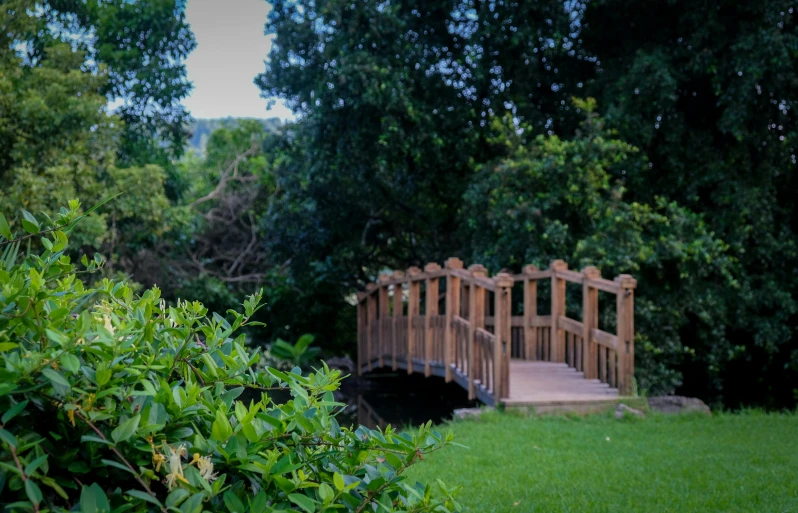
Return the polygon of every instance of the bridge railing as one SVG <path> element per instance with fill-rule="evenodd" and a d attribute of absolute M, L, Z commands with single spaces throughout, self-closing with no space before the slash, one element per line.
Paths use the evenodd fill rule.
<path fill-rule="evenodd" d="M 358 373 L 384 366 L 443 377 L 448 381 L 456 381 L 467 390 L 471 399 L 477 398 L 488 404 L 496 404 L 510 395 L 510 359 L 562 362 L 584 373 L 585 378 L 596 379 L 615 387 L 624 395 L 631 393 L 634 370 L 634 291 L 637 282 L 630 275 L 621 275 L 612 280 L 603 279 L 596 267 L 586 267 L 581 272 L 571 271 L 565 262 L 556 259 L 545 271 L 529 264 L 517 275 L 501 273 L 489 278 L 483 265 L 475 264 L 464 270 L 462 260 L 450 257 L 442 269 L 437 263 L 427 264 L 423 271 L 416 267 L 381 275 L 378 281 L 367 285 L 366 291 L 358 294 Z M 599 329 L 599 290 L 615 295 L 615 334 Z M 566 316 L 566 282 L 582 285 L 581 320 Z M 550 282 L 550 314 L 538 315 L 538 283 L 542 281 Z M 522 315 L 512 315 L 514 283 L 522 285 L 523 299 L 517 306 Z M 441 294 L 441 280 L 445 281 L 445 291 Z"/>

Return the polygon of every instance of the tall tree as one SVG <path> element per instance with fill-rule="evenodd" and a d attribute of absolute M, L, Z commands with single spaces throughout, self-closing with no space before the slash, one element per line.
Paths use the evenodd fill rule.
<path fill-rule="evenodd" d="M 652 351 L 668 351 L 669 383 L 683 382 L 679 390 L 728 403 L 793 404 L 798 381 L 797 323 L 798 297 L 795 190 L 794 153 L 798 42 L 793 8 L 784 0 L 753 2 L 636 2 L 627 0 L 541 1 L 360 2 L 276 1 L 268 26 L 277 35 L 266 73 L 257 80 L 265 94 L 281 96 L 300 114 L 279 179 L 284 192 L 272 213 L 273 242 L 298 258 L 300 271 L 333 273 L 343 292 L 383 267 L 441 258 L 453 250 L 493 252 L 456 230 L 459 222 L 475 213 L 463 210 L 462 197 L 477 167 L 504 155 L 500 146 L 488 144 L 490 119 L 509 115 L 514 126 L 568 140 L 576 135 L 582 115 L 569 98 L 594 96 L 609 128 L 648 157 L 647 166 L 617 169 L 626 201 L 648 208 L 676 203 L 684 219 L 704 219 L 708 237 L 728 245 L 723 264 L 734 279 L 719 291 L 708 274 L 691 285 L 707 293 L 665 330 L 678 326 L 678 345 L 652 340 Z M 678 271 L 670 278 L 681 287 L 688 282 Z M 751 378 L 743 383 L 735 377 L 743 370 Z"/>
<path fill-rule="evenodd" d="M 24 65 L 34 67 L 41 65 L 49 47 L 58 42 L 65 42 L 84 56 L 83 69 L 95 73 L 102 72 L 106 77 L 100 91 L 108 100 L 117 104 L 116 113 L 124 123 L 118 151 L 120 161 L 123 165 L 153 163 L 167 166 L 172 158 L 181 154 L 187 136 L 184 126 L 188 116 L 180 102 L 188 93 L 191 87 L 186 78 L 184 59 L 195 46 L 193 35 L 184 19 L 185 0 L 90 0 L 78 2 L 67 0 L 3 0 L 0 5 L 0 52 L 5 60 L 20 56 Z"/>

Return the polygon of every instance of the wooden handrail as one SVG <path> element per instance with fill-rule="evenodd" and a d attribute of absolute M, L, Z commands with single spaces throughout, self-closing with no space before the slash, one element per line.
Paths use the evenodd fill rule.
<path fill-rule="evenodd" d="M 417 267 L 382 275 L 357 295 L 358 329 L 358 373 L 371 370 L 375 365 L 406 369 L 408 373 L 422 370 L 413 366 L 422 365 L 425 376 L 436 374 L 459 383 L 468 390 L 470 396 L 495 405 L 510 396 L 510 357 L 565 362 L 583 372 L 586 378 L 598 379 L 618 388 L 621 394 L 631 394 L 634 371 L 634 290 L 638 282 L 628 275 L 621 275 L 612 280 L 602 278 L 597 268 L 587 267 L 581 271 L 569 270 L 565 262 L 557 259 L 544 271 L 528 264 L 518 275 L 500 274 L 489 278 L 485 267 L 475 264 L 465 269 L 461 260 L 451 257 L 442 268 L 436 263 L 427 264 L 423 270 Z M 598 324 L 598 291 L 616 295 L 616 335 L 600 330 Z M 566 282 L 582 285 L 582 320 L 566 316 Z M 537 282 L 545 279 L 551 280 L 551 315 L 537 314 Z M 516 282 L 523 287 L 523 315 L 512 316 L 512 288 Z M 421 282 L 425 284 L 425 315 L 421 315 Z M 494 298 L 493 315 L 488 316 L 488 292 Z M 439 279 L 445 279 L 445 291 L 439 291 Z M 491 354 L 486 354 L 485 342 L 490 341 Z M 439 312 L 441 301 L 445 306 Z"/>

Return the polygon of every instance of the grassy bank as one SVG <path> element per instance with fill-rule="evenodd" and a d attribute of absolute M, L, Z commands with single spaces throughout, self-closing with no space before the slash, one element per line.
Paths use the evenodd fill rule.
<path fill-rule="evenodd" d="M 430 481 L 439 478 L 448 484 L 462 486 L 461 503 L 471 512 L 742 512 L 798 512 L 798 415 L 769 415 L 761 413 L 723 414 L 710 417 L 692 416 L 652 416 L 645 420 L 631 419 L 616 420 L 608 416 L 527 418 L 506 414 L 491 413 L 479 420 L 456 422 L 451 425 L 458 441 L 469 448 L 452 448 L 433 454 L 413 472 L 412 477 Z"/>

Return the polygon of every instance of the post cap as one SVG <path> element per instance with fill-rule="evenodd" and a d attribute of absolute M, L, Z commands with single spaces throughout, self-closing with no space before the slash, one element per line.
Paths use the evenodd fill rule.
<path fill-rule="evenodd" d="M 366 300 L 367 295 L 366 293 L 362 291 L 358 291 L 356 295 L 357 296 L 357 300 L 358 302 L 362 302 L 365 298 Z"/>
<path fill-rule="evenodd" d="M 434 262 L 429 262 L 431 263 L 426 264 L 424 270 L 426 272 L 432 272 L 437 271 L 441 269 L 440 265 Z"/>
<path fill-rule="evenodd" d="M 473 277 L 483 277 L 487 276 L 487 269 L 483 265 L 479 264 L 473 264 L 468 267 L 468 269 Z"/>
<path fill-rule="evenodd" d="M 415 266 L 410 266 L 407 271 L 407 275 L 412 276 L 413 276 L 417 275 L 421 273 L 421 269 L 419 267 Z"/>
<path fill-rule="evenodd" d="M 393 278 L 396 279 L 400 279 L 405 277 L 405 272 L 400 270 L 394 270 L 392 274 Z"/>
<path fill-rule="evenodd" d="M 555 270 L 567 270 L 568 268 L 568 264 L 564 261 L 560 259 L 556 259 L 558 260 L 553 260 L 550 264 L 550 269 Z"/>
<path fill-rule="evenodd" d="M 370 292 L 374 290 L 378 287 L 376 283 L 368 283 L 366 286 L 366 291 Z"/>
<path fill-rule="evenodd" d="M 539 271 L 539 269 L 536 265 L 530 264 L 523 266 L 522 272 L 525 274 Z"/>
<path fill-rule="evenodd" d="M 619 284 L 621 288 L 628 289 L 635 289 L 637 285 L 637 280 L 630 275 L 626 274 L 621 274 L 614 279 L 615 282 Z"/>
<path fill-rule="evenodd" d="M 451 257 L 446 260 L 445 265 L 446 269 L 462 269 L 464 264 L 462 260 L 456 257 Z"/>
<path fill-rule="evenodd" d="M 391 276 L 389 274 L 385 273 L 379 275 L 378 280 L 381 283 L 385 283 L 390 281 L 391 280 Z"/>
<path fill-rule="evenodd" d="M 511 275 L 507 273 L 502 272 L 493 277 L 494 281 L 497 287 L 512 287 L 514 281 Z"/>
<path fill-rule="evenodd" d="M 597 279 L 601 277 L 601 273 L 599 269 L 593 266 L 588 266 L 582 269 L 582 273 L 586 278 L 591 279 Z"/>

